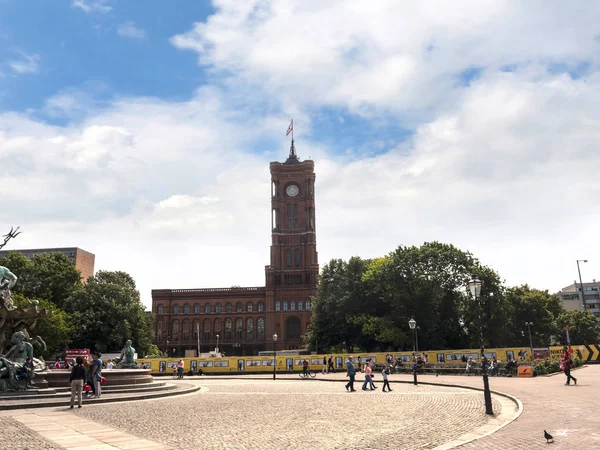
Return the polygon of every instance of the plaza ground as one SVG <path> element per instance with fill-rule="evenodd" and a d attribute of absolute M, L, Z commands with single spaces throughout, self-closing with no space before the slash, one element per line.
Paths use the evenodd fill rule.
<path fill-rule="evenodd" d="M 597 416 L 600 394 L 596 384 L 600 374 L 600 366 L 589 366 L 573 372 L 578 379 L 578 386 L 564 386 L 564 375 L 528 379 L 490 378 L 491 389 L 509 394 L 521 400 L 523 409 L 519 417 L 511 421 L 518 413 L 515 403 L 503 397 L 494 396 L 494 411 L 501 414 L 493 420 L 484 415 L 483 394 L 479 391 L 457 388 L 449 385 L 481 387 L 481 377 L 420 375 L 420 380 L 440 385 L 394 383 L 413 380 L 409 375 L 391 375 L 393 393 L 381 393 L 381 376 L 376 377 L 377 391 L 349 393 L 344 389 L 345 377 L 341 374 L 317 375 L 316 380 L 300 380 L 297 375 L 281 375 L 275 382 L 269 376 L 207 377 L 189 377 L 178 383 L 201 384 L 201 393 L 155 400 L 107 404 L 87 404 L 81 409 L 50 408 L 0 412 L 0 425 L 15 444 L 14 449 L 102 448 L 287 449 L 419 449 L 459 443 L 491 433 L 459 448 L 510 449 L 545 447 L 544 428 L 555 436 L 554 448 L 600 448 L 600 428 Z"/>

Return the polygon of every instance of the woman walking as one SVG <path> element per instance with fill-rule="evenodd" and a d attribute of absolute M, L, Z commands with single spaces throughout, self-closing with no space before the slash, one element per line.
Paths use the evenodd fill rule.
<path fill-rule="evenodd" d="M 578 380 L 570 374 L 571 368 L 573 364 L 571 353 L 566 347 L 564 347 L 560 367 L 564 372 L 567 378 L 565 385 L 570 385 L 571 378 L 576 386 Z"/>
<path fill-rule="evenodd" d="M 371 385 L 372 384 L 372 380 L 371 376 L 372 370 L 369 364 L 365 364 L 364 372 L 365 376 L 364 382 L 362 388 L 362 390 L 367 390 L 366 385 L 367 387 L 367 384 Z M 369 390 L 373 390 L 373 388 L 369 386 Z"/>
<path fill-rule="evenodd" d="M 77 396 L 78 404 L 78 408 L 82 408 L 82 393 L 83 389 L 84 381 L 86 377 L 86 371 L 83 365 L 83 357 L 77 357 L 76 361 L 76 365 L 72 368 L 69 382 L 71 386 L 71 390 L 70 409 L 73 409 L 75 397 Z"/>

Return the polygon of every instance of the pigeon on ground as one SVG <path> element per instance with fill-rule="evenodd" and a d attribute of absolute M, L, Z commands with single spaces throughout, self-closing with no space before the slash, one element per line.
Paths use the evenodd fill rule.
<path fill-rule="evenodd" d="M 544 436 L 546 439 L 548 444 L 549 443 L 554 443 L 553 436 L 549 434 L 545 429 L 544 432 Z"/>

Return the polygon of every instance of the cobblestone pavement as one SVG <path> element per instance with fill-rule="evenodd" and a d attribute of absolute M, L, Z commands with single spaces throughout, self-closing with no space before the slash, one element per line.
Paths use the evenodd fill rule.
<path fill-rule="evenodd" d="M 75 413 L 79 416 L 166 444 L 183 448 L 214 449 L 358 449 L 381 448 L 400 449 L 431 448 L 454 439 L 486 423 L 482 395 L 475 391 L 447 387 L 394 384 L 392 393 L 383 393 L 380 388 L 372 392 L 347 393 L 342 383 L 328 383 L 312 380 L 232 379 L 204 378 L 184 382 L 202 384 L 202 393 L 160 400 L 89 407 Z M 494 400 L 495 410 L 500 410 L 500 403 Z"/>
<path fill-rule="evenodd" d="M 562 373 L 547 377 L 519 378 L 489 377 L 491 390 L 511 394 L 523 402 L 523 413 L 514 421 L 491 435 L 460 447 L 460 449 L 525 449 L 548 448 L 546 441 L 543 437 L 543 431 L 547 430 L 555 439 L 551 449 L 600 449 L 600 390 L 598 386 L 600 379 L 600 365 L 590 365 L 571 372 L 578 380 L 577 385 L 564 386 L 565 377 Z M 418 377 L 420 381 L 476 387 L 482 388 L 482 380 L 480 376 L 441 376 L 427 375 Z M 408 375 L 393 375 L 390 379 L 408 381 L 413 377 Z M 321 377 L 337 378 L 344 379 L 343 374 L 329 374 Z"/>
<path fill-rule="evenodd" d="M 62 447 L 53 444 L 25 426 L 17 421 L 9 417 L 0 417 L 0 427 L 2 438 L 6 447 L 0 447 L 15 450 L 28 450 L 32 449 L 47 450 L 61 449 Z"/>

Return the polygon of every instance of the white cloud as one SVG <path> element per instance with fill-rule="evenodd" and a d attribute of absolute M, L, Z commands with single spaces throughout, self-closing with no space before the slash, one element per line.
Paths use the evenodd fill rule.
<path fill-rule="evenodd" d="M 109 12 L 113 9 L 110 5 L 111 0 L 72 0 L 72 6 L 76 7 L 81 9 L 87 13 L 95 13 L 95 12 L 104 14 Z"/>
<path fill-rule="evenodd" d="M 316 106 L 324 105 L 346 107 L 354 112 L 367 115 L 384 110 L 405 111 L 440 110 L 454 104 L 465 90 L 459 79 L 460 72 L 477 67 L 494 71 L 505 65 L 525 65 L 538 62 L 576 63 L 598 54 L 597 23 L 600 18 L 600 7 L 580 2 L 581 8 L 559 2 L 533 2 L 519 4 L 497 0 L 464 0 L 460 2 L 437 0 L 418 2 L 379 1 L 368 5 L 362 0 L 309 0 L 302 2 L 274 0 L 270 2 L 215 2 L 217 12 L 204 23 L 197 23 L 191 31 L 173 37 L 171 41 L 176 47 L 197 51 L 200 63 L 233 78 L 229 83 L 247 85 L 280 98 L 288 104 Z M 407 121 L 423 118 L 413 115 Z"/>
<path fill-rule="evenodd" d="M 17 59 L 9 61 L 9 65 L 15 72 L 20 74 L 37 73 L 39 69 L 39 64 L 40 57 L 36 54 L 27 54 L 20 51 L 20 57 Z"/>
<path fill-rule="evenodd" d="M 124 37 L 134 39 L 143 39 L 147 36 L 144 30 L 136 26 L 134 22 L 130 21 L 119 25 L 117 31 L 118 35 Z"/>
<path fill-rule="evenodd" d="M 318 251 L 322 265 L 334 257 L 379 257 L 401 244 L 411 245 L 433 240 L 446 241 L 472 252 L 512 284 L 527 282 L 536 287 L 557 290 L 575 277 L 574 260 L 588 257 L 583 278 L 599 278 L 598 241 L 600 182 L 594 171 L 600 164 L 600 153 L 596 148 L 600 135 L 600 76 L 597 63 L 597 9 L 588 5 L 585 14 L 576 14 L 577 8 L 556 3 L 465 2 L 448 6 L 446 2 L 386 3 L 364 6 L 364 2 L 218 2 L 217 14 L 171 41 L 180 48 L 193 48 L 216 81 L 199 89 L 190 101 L 177 103 L 148 98 L 119 98 L 101 110 L 96 104 L 79 112 L 74 93 L 66 91 L 48 100 L 47 108 L 76 113 L 77 120 L 64 127 L 51 126 L 19 114 L 0 114 L 0 161 L 3 171 L 0 222 L 22 226 L 24 232 L 12 245 L 22 247 L 77 245 L 97 254 L 97 268 L 126 270 L 134 276 L 148 305 L 151 289 L 264 284 L 264 266 L 269 263 L 270 228 L 269 161 L 285 159 L 289 142 L 282 138 L 291 115 L 295 118 L 298 153 L 315 159 Z M 368 157 L 336 147 L 336 141 L 318 134 L 318 112 L 332 105 L 344 126 L 352 126 L 347 109 L 366 116 L 365 127 L 382 119 L 416 129 L 412 139 L 392 145 L 373 142 L 379 151 Z M 577 78 L 553 69 L 554 64 L 576 65 L 586 61 L 585 78 Z M 481 67 L 480 76 L 466 87 L 456 75 L 471 67 Z M 501 70 L 504 65 L 514 65 L 511 72 Z"/>

